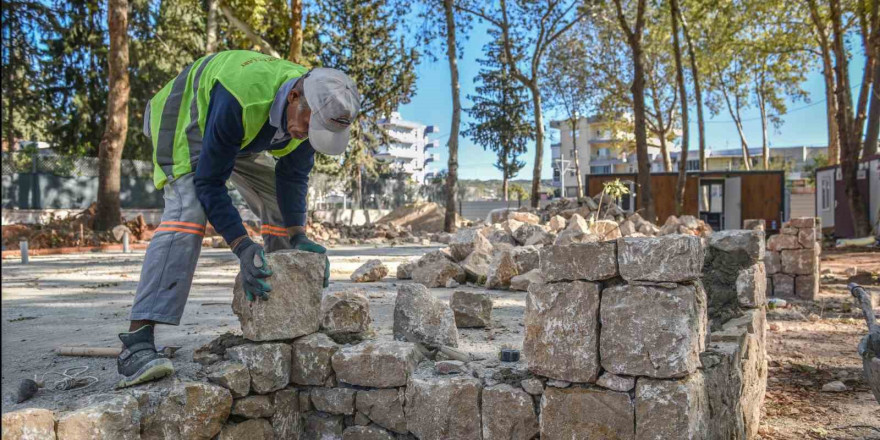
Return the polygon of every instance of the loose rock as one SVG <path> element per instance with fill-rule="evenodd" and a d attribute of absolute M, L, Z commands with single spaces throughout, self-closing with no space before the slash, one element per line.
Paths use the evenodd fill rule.
<path fill-rule="evenodd" d="M 141 439 L 162 439 L 166 438 L 187 439 L 209 439 L 218 434 L 230 413 L 233 402 L 231 392 L 219 386 L 197 382 L 181 382 L 174 385 L 166 394 L 154 396 L 159 405 L 148 405 L 146 409 L 141 404 Z"/>
<path fill-rule="evenodd" d="M 378 388 L 386 388 L 404 386 L 421 357 L 413 344 L 399 341 L 368 341 L 353 346 L 343 347 L 332 357 L 332 364 L 338 380 L 347 384 Z"/>
<path fill-rule="evenodd" d="M 462 261 L 474 251 L 479 251 L 491 253 L 492 246 L 488 239 L 481 234 L 479 229 L 463 229 L 456 232 L 449 244 L 451 254 L 455 261 Z"/>
<path fill-rule="evenodd" d="M 425 286 L 417 284 L 408 284 L 399 286 L 394 311 L 393 333 L 395 340 L 422 343 L 429 347 L 437 347 L 443 345 L 454 347 L 458 347 L 458 333 L 455 323 L 454 313 L 448 304 L 442 302 L 431 295 Z"/>
<path fill-rule="evenodd" d="M 450 307 L 454 314 L 455 325 L 460 328 L 475 327 L 485 327 L 490 325 L 491 321 L 492 301 L 489 295 L 482 293 L 478 293 L 463 291 L 455 291 L 452 296 L 450 302 Z"/>
<path fill-rule="evenodd" d="M 355 282 L 361 283 L 368 282 L 375 282 L 380 280 L 388 274 L 389 270 L 379 259 L 371 259 L 358 268 L 350 275 L 350 279 Z"/>
<path fill-rule="evenodd" d="M 292 345 L 291 382 L 300 385 L 314 385 L 318 386 L 326 384 L 333 374 L 331 358 L 340 347 L 323 333 L 316 333 L 297 339 Z"/>
<path fill-rule="evenodd" d="M 515 276 L 511 279 L 510 286 L 510 290 L 521 291 L 528 291 L 530 286 L 533 284 L 539 284 L 545 281 L 540 269 L 535 269 L 523 274 Z"/>
<path fill-rule="evenodd" d="M 3 440 L 56 440 L 54 412 L 36 407 L 17 411 L 4 413 L 2 416 L 2 434 Z"/>
<path fill-rule="evenodd" d="M 538 422 L 532 399 L 527 393 L 520 389 L 505 384 L 502 384 L 484 388 L 482 392 L 482 440 L 530 440 L 538 434 Z"/>
<path fill-rule="evenodd" d="M 369 308 L 369 301 L 361 292 L 347 291 L 327 293 L 322 300 L 322 311 L 323 317 L 321 325 L 322 331 L 339 343 L 346 343 L 363 340 L 370 331 L 372 321 Z"/>
<path fill-rule="evenodd" d="M 57 439 L 62 440 L 87 439 L 106 440 L 132 440 L 140 438 L 140 425 L 138 417 L 138 403 L 136 399 L 127 395 L 117 395 L 106 401 L 83 408 L 67 414 L 59 418 L 57 426 Z"/>
<path fill-rule="evenodd" d="M 490 289 L 508 289 L 512 278 L 518 274 L 516 262 L 513 256 L 513 251 L 503 250 L 495 254 L 490 265 L 487 276 L 486 287 Z"/>
<path fill-rule="evenodd" d="M 291 339 L 318 331 L 321 320 L 321 302 L 326 255 L 309 252 L 293 250 L 284 250 L 267 254 L 267 261 L 274 274 L 267 279 L 272 288 L 271 301 L 250 301 L 246 299 L 240 274 L 236 279 L 232 308 L 239 319 L 244 337 L 253 341 L 263 341 Z"/>
<path fill-rule="evenodd" d="M 618 266 L 617 243 L 613 241 L 593 243 L 575 243 L 564 246 L 550 246 L 542 249 L 540 255 L 541 267 L 545 280 L 549 282 L 583 280 L 596 281 L 608 279 L 618 275 Z"/>
<path fill-rule="evenodd" d="M 264 344 L 250 344 L 233 347 L 227 350 L 227 355 L 232 359 L 244 364 L 248 369 L 251 379 L 251 388 L 255 393 L 264 394 L 284 388 L 290 380 L 291 362 L 291 345 L 280 343 L 266 343 Z"/>
<path fill-rule="evenodd" d="M 229 361 L 225 361 L 210 366 L 207 371 L 207 376 L 208 380 L 230 390 L 231 394 L 235 398 L 243 397 L 249 394 L 250 390 L 250 375 L 246 366 L 239 362 Z"/>
<path fill-rule="evenodd" d="M 599 371 L 598 332 L 599 286 L 595 283 L 576 281 L 575 282 L 535 285 L 531 287 L 526 300 L 525 322 L 525 332 L 523 350 L 530 371 L 538 375 L 573 382 L 595 382 Z"/>
<path fill-rule="evenodd" d="M 632 390 L 635 386 L 635 378 L 631 377 L 619 376 L 606 371 L 601 375 L 597 381 L 597 385 L 616 391 L 625 392 Z"/>
<path fill-rule="evenodd" d="M 703 265 L 703 252 L 700 238 L 687 235 L 672 235 L 671 236 L 644 238 L 622 238 L 617 240 L 618 259 L 620 274 L 626 281 L 680 282 L 699 279 Z"/>

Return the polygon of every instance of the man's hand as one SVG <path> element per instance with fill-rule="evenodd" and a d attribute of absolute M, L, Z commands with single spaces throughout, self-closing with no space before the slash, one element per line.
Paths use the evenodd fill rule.
<path fill-rule="evenodd" d="M 245 293 L 247 300 L 254 301 L 255 296 L 263 300 L 268 300 L 271 289 L 269 284 L 265 279 L 273 274 L 268 264 L 264 250 L 262 246 L 254 242 L 250 238 L 246 237 L 233 247 L 233 252 L 237 255 L 240 261 L 240 273 L 242 274 Z"/>
<path fill-rule="evenodd" d="M 322 254 L 326 254 L 326 248 L 312 241 L 303 233 L 298 233 L 291 236 L 290 241 L 293 249 L 316 253 Z M 323 283 L 323 287 L 329 287 L 330 266 L 329 259 L 325 256 L 325 269 Z"/>

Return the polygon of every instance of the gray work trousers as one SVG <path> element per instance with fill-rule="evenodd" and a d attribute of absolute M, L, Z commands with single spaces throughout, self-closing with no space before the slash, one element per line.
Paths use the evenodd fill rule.
<path fill-rule="evenodd" d="M 196 195 L 193 172 L 167 182 L 164 188 L 164 199 L 165 205 L 161 221 L 148 247 L 130 316 L 130 320 L 148 320 L 166 324 L 179 325 L 192 283 L 197 261 L 199 257 L 206 224 L 206 214 Z M 275 182 L 275 160 L 266 154 L 259 153 L 238 157 L 230 180 L 246 202 L 251 211 L 261 218 L 262 226 L 261 232 L 267 252 L 291 248 L 277 201 Z"/>

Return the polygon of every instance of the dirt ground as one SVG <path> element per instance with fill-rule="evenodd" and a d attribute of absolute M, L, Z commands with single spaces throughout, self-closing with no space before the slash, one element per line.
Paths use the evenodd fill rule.
<path fill-rule="evenodd" d="M 2 279 L 2 412 L 37 406 L 64 411 L 79 406 L 87 396 L 110 391 L 117 380 L 114 358 L 57 357 L 52 350 L 62 345 L 118 346 L 116 334 L 127 329 L 127 318 L 138 280 L 143 251 L 130 254 L 112 253 L 34 257 L 27 267 L 15 261 L 4 261 Z M 768 353 L 770 360 L 769 381 L 760 436 L 765 439 L 880 439 L 880 409 L 861 377 L 861 363 L 855 348 L 867 329 L 845 288 L 848 267 L 880 273 L 880 252 L 827 252 L 822 257 L 823 276 L 820 297 L 813 303 L 793 302 L 791 307 L 769 312 Z M 191 362 L 194 350 L 222 333 L 238 330 L 238 322 L 230 309 L 231 289 L 238 266 L 234 255 L 223 249 L 203 249 L 194 284 L 180 327 L 162 326 L 157 333 L 157 345 L 182 345 L 174 361 L 178 379 L 202 378 L 200 366 Z M 359 288 L 370 298 L 375 330 L 380 338 L 391 338 L 392 310 L 398 281 L 393 277 L 397 265 L 438 247 L 413 246 L 387 247 L 348 246 L 330 249 L 332 270 L 330 291 Z M 487 291 L 495 297 L 491 330 L 461 330 L 461 349 L 492 360 L 500 347 L 521 348 L 524 292 Z M 391 268 L 391 275 L 381 283 L 353 284 L 347 280 L 350 273 L 369 258 L 379 258 Z M 65 369 L 81 366 L 90 368 L 80 376 L 93 376 L 99 381 L 84 390 L 58 391 L 50 389 Z M 9 398 L 21 379 L 45 376 L 46 387 L 32 399 L 19 405 Z M 820 391 L 823 385 L 834 380 L 844 381 L 849 391 L 834 393 Z M 455 289 L 432 289 L 439 298 L 447 299 Z M 877 284 L 868 289 L 880 290 Z"/>
<path fill-rule="evenodd" d="M 760 434 L 764 439 L 880 439 L 880 408 L 862 377 L 862 365 L 857 353 L 858 341 L 868 332 L 865 322 L 846 288 L 848 278 L 846 272 L 850 267 L 880 275 L 880 252 L 825 250 L 820 266 L 823 273 L 819 298 L 813 302 L 795 302 L 791 308 L 772 310 L 768 313 L 769 330 L 768 335 L 769 379 Z M 842 392 L 822 392 L 822 385 L 836 380 L 842 381 L 849 390 Z M 880 311 L 880 304 L 876 299 L 880 293 L 880 285 L 864 285 L 875 294 L 875 314 Z"/>

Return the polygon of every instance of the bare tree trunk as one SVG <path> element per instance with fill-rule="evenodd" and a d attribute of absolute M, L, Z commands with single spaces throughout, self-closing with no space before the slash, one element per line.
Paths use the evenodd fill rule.
<path fill-rule="evenodd" d="M 835 165 L 839 163 L 840 149 L 839 130 L 836 117 L 837 107 L 836 97 L 834 91 L 834 74 L 831 57 L 827 47 L 820 44 L 822 50 L 823 72 L 823 76 L 825 84 L 826 106 L 826 114 L 828 130 L 828 157 L 830 165 Z"/>
<path fill-rule="evenodd" d="M 657 87 L 651 87 L 652 102 L 654 107 L 656 121 L 656 125 L 653 130 L 649 129 L 655 135 L 659 138 L 660 146 L 660 150 L 663 166 L 663 172 L 669 172 L 672 170 L 672 163 L 669 151 L 668 151 L 666 135 L 666 122 L 663 117 L 663 113 L 660 105 L 660 101 L 656 94 L 657 92 Z"/>
<path fill-rule="evenodd" d="M 290 0 L 291 15 L 290 26 L 291 29 L 290 44 L 288 59 L 295 63 L 302 64 L 302 58 L 303 31 L 302 26 L 302 0 Z"/>
<path fill-rule="evenodd" d="M 679 39 L 678 18 L 681 15 L 679 7 L 678 0 L 670 0 L 671 8 L 671 17 L 673 37 L 673 47 L 676 70 L 676 81 L 679 91 L 681 106 L 682 132 L 682 145 L 680 155 L 678 177 L 676 186 L 675 197 L 676 211 L 678 215 L 684 214 L 684 199 L 686 184 L 686 174 L 689 146 L 689 126 L 688 103 L 687 91 L 685 86 L 684 71 L 681 54 L 681 48 Z"/>
<path fill-rule="evenodd" d="M 106 127 L 99 146 L 99 182 L 95 223 L 95 230 L 108 230 L 121 223 L 120 186 L 120 164 L 128 127 L 128 105 L 130 89 L 128 73 L 129 60 L 128 37 L 128 0 L 108 0 L 107 8 L 109 39 L 108 66 L 109 76 L 108 84 L 109 88 Z"/>
<path fill-rule="evenodd" d="M 762 156 L 763 154 L 762 162 L 764 170 L 769 170 L 770 154 L 768 142 L 767 122 L 766 103 L 763 93 L 760 89 L 757 93 L 760 113 L 762 132 Z"/>
<path fill-rule="evenodd" d="M 868 51 L 858 103 L 854 107 L 850 91 L 849 72 L 842 13 L 839 0 L 830 0 L 830 16 L 833 33 L 832 50 L 834 54 L 837 104 L 837 119 L 840 135 L 841 159 L 840 157 L 845 193 L 849 204 L 856 236 L 860 237 L 868 235 L 871 229 L 864 198 L 858 186 L 857 173 L 867 102 L 867 89 L 872 79 L 874 59 L 873 55 Z"/>
<path fill-rule="evenodd" d="M 870 108 L 867 119 L 867 131 L 864 145 L 863 158 L 878 153 L 878 134 L 880 134 L 880 61 L 875 60 L 874 79 L 873 77 L 872 91 L 870 95 Z"/>
<path fill-rule="evenodd" d="M 734 109 L 734 105 L 732 104 L 726 91 L 726 86 L 719 72 L 720 87 L 726 103 L 729 113 L 734 121 L 741 141 L 742 155 L 745 170 L 751 170 L 751 158 L 748 150 L 749 148 L 747 140 L 745 136 L 739 112 L 739 104 L 737 100 L 736 109 Z"/>
<path fill-rule="evenodd" d="M 540 188 L 544 138 L 543 117 L 541 108 L 542 102 L 540 93 L 536 80 L 529 87 L 532 94 L 533 106 L 533 110 L 535 114 L 535 131 L 536 137 L 535 158 L 535 162 L 533 170 L 532 186 L 531 191 L 531 208 L 538 208 L 540 199 Z"/>
<path fill-rule="evenodd" d="M 634 129 L 638 167 L 638 187 L 637 198 L 647 220 L 653 222 L 657 222 L 651 186 L 651 179 L 647 140 L 646 114 L 645 103 L 645 83 L 646 79 L 644 54 L 642 44 L 642 36 L 645 20 L 646 0 L 638 0 L 634 27 L 630 28 L 622 7 L 622 0 L 613 0 L 621 27 L 625 35 L 630 48 L 633 62 L 633 81 L 631 88 L 633 99 Z"/>
<path fill-rule="evenodd" d="M 447 55 L 450 71 L 452 101 L 453 105 L 451 129 L 448 144 L 448 173 L 446 179 L 446 209 L 444 221 L 444 231 L 453 233 L 456 227 L 455 221 L 456 209 L 455 199 L 456 195 L 455 189 L 457 182 L 458 154 L 458 148 L 461 114 L 459 74 L 457 63 L 456 31 L 453 0 L 444 0 L 444 5 L 446 25 L 446 37 Z"/>
<path fill-rule="evenodd" d="M 8 66 L 3 69 L 4 78 L 3 83 L 7 92 L 3 95 L 6 101 L 1 113 L 6 117 L 5 123 L 7 140 L 9 151 L 13 151 L 15 142 L 14 119 L 14 111 L 15 105 L 13 92 L 15 79 L 13 68 Z M 4 36 L 3 43 L 6 47 L 9 58 L 13 58 L 13 51 L 16 49 L 14 43 L 14 27 L 4 22 L 4 28 L 6 35 Z"/>
<path fill-rule="evenodd" d="M 688 49 L 690 67 L 693 80 L 695 100 L 698 121 L 699 167 L 701 171 L 706 169 L 705 148 L 706 150 L 705 137 L 705 125 L 703 111 L 702 95 L 699 71 L 697 65 L 695 52 L 689 32 L 687 24 L 679 7 L 677 14 L 682 26 L 682 30 Z"/>
<path fill-rule="evenodd" d="M 502 193 L 503 201 L 507 202 L 508 200 L 509 202 L 509 177 L 508 173 L 505 169 L 503 172 L 502 189 Z"/>
<path fill-rule="evenodd" d="M 576 189 L 577 193 L 576 197 L 579 198 L 583 197 L 583 187 L 579 164 L 579 152 L 577 144 L 577 125 L 578 123 L 577 118 L 572 118 L 572 131 L 573 147 L 574 155 L 573 159 L 575 167 L 576 179 Z"/>
<path fill-rule="evenodd" d="M 219 0 L 207 0 L 206 36 L 206 53 L 213 53 L 217 51 L 218 45 L 218 20 L 217 22 L 218 6 Z"/>

